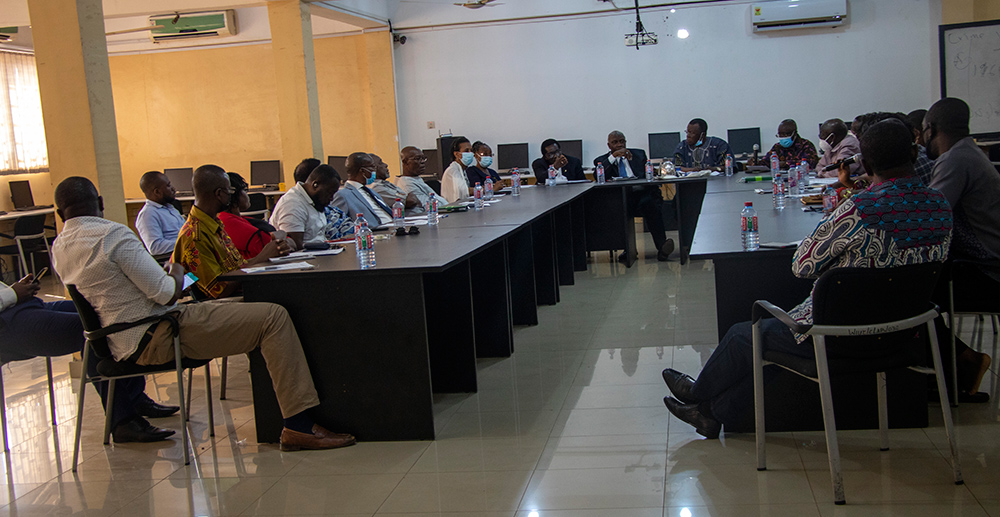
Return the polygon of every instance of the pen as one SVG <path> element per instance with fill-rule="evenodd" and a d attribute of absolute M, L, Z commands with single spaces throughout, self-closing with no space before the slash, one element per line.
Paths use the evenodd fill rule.
<path fill-rule="evenodd" d="M 771 181 L 773 177 L 769 176 L 750 176 L 742 179 L 741 182 L 752 182 Z"/>
<path fill-rule="evenodd" d="M 266 266 L 262 269 L 265 271 L 271 271 L 280 269 L 278 267 L 278 266 Z"/>

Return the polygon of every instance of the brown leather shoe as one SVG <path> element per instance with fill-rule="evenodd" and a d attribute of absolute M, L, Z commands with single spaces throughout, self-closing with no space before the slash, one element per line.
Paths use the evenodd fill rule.
<path fill-rule="evenodd" d="M 280 438 L 280 449 L 283 451 L 295 451 L 303 449 L 315 450 L 340 448 L 352 445 L 356 443 L 355 436 L 348 434 L 337 434 L 329 431 L 318 424 L 314 424 L 311 434 L 302 433 L 288 428 L 283 428 Z"/>

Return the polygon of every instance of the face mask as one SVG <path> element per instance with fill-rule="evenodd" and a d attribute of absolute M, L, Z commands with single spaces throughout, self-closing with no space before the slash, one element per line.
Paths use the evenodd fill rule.
<path fill-rule="evenodd" d="M 481 156 L 479 160 L 480 165 L 488 168 L 493 162 L 493 157 L 491 156 Z"/>
<path fill-rule="evenodd" d="M 784 137 L 779 140 L 780 145 L 785 148 L 791 147 L 794 141 L 793 137 Z"/>
<path fill-rule="evenodd" d="M 828 154 L 832 151 L 832 147 L 830 143 L 822 139 L 819 143 L 820 148 L 824 154 Z"/>
<path fill-rule="evenodd" d="M 695 147 L 699 147 L 704 143 L 703 139 L 700 139 L 696 142 Z"/>
<path fill-rule="evenodd" d="M 471 166 L 474 162 L 475 158 L 473 152 L 463 152 L 462 154 L 461 163 L 466 166 Z"/>
<path fill-rule="evenodd" d="M 370 185 L 373 184 L 376 180 L 376 175 L 374 171 L 370 171 L 370 176 L 367 177 L 366 181 L 366 185 Z"/>

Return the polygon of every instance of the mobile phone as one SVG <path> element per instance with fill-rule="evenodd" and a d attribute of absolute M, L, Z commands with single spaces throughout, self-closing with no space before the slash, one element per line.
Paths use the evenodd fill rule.
<path fill-rule="evenodd" d="M 190 272 L 184 275 L 182 286 L 182 291 L 188 289 L 198 281 L 198 277 Z"/>
<path fill-rule="evenodd" d="M 38 282 L 42 277 L 48 273 L 49 269 L 48 267 L 43 267 L 42 271 L 41 269 L 35 276 L 33 281 Z"/>

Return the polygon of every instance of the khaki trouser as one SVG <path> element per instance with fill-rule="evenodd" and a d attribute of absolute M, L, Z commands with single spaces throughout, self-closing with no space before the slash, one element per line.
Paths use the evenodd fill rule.
<path fill-rule="evenodd" d="M 185 357 L 193 359 L 209 359 L 247 353 L 259 347 L 265 360 L 283 417 L 287 418 L 320 404 L 296 330 L 286 310 L 279 305 L 268 303 L 232 303 L 204 302 L 182 306 L 179 317 L 181 353 Z M 175 360 L 169 323 L 163 322 L 157 328 L 147 346 L 135 362 L 141 365 L 160 364 Z"/>

